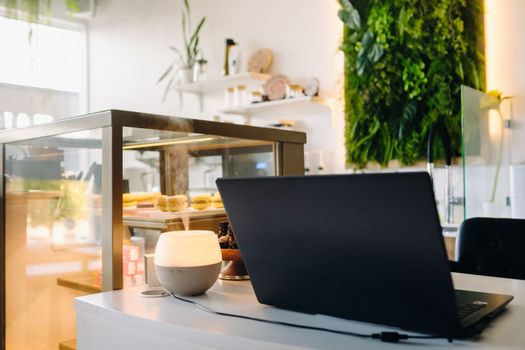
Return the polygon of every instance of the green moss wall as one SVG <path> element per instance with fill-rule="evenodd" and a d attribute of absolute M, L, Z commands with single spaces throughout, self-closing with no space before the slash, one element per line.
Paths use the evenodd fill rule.
<path fill-rule="evenodd" d="M 483 0 L 339 0 L 341 7 L 339 17 L 345 24 L 344 35 L 341 49 L 345 55 L 345 100 L 347 165 L 359 168 L 376 162 L 384 166 L 391 160 L 397 159 L 407 166 L 425 157 L 427 134 L 431 125 L 439 118 L 443 119 L 450 133 L 455 154 L 459 156 L 461 140 L 461 124 L 460 86 L 464 84 L 480 90 L 485 90 L 484 34 L 483 21 Z"/>

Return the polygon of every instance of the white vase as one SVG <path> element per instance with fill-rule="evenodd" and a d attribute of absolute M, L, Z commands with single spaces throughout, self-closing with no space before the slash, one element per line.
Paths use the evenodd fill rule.
<path fill-rule="evenodd" d="M 185 84 L 192 83 L 193 81 L 193 72 L 192 68 L 181 68 L 179 71 L 179 80 L 181 84 Z"/>

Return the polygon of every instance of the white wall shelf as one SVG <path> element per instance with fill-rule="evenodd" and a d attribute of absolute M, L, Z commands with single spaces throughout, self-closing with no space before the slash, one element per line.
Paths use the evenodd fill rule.
<path fill-rule="evenodd" d="M 290 98 L 272 101 L 255 103 L 247 105 L 242 106 L 223 109 L 219 110 L 220 113 L 229 114 L 241 115 L 245 116 L 252 115 L 258 113 L 266 112 L 271 109 L 294 105 L 303 105 L 315 103 L 316 104 L 324 104 L 325 100 L 317 97 L 303 96 L 305 97 Z"/>
<path fill-rule="evenodd" d="M 285 110 L 296 113 L 295 109 L 314 108 L 329 108 L 331 117 L 331 124 L 334 125 L 334 98 L 325 98 L 305 96 L 304 97 L 292 98 L 273 101 L 263 102 L 236 107 L 220 109 L 218 113 L 245 117 L 245 124 L 251 124 L 251 117 L 259 116 L 264 118 L 268 116 L 268 112 L 277 112 L 280 114 Z M 194 94 L 198 97 L 199 105 L 199 111 L 204 114 L 204 98 L 210 93 L 219 92 L 229 87 L 234 87 L 240 85 L 248 86 L 248 90 L 256 88 L 261 85 L 269 79 L 272 75 L 260 73 L 245 72 L 234 75 L 211 78 L 200 82 L 188 83 L 176 86 L 173 89 L 180 94 L 180 98 L 183 99 L 182 93 Z M 208 115 L 215 115 L 215 113 L 211 113 Z"/>
<path fill-rule="evenodd" d="M 207 92 L 216 91 L 230 87 L 234 87 L 238 85 L 242 85 L 251 86 L 263 83 L 271 77 L 267 74 L 248 72 L 238 74 L 208 79 L 203 81 L 183 84 L 174 88 L 177 91 L 181 92 L 201 94 Z"/>

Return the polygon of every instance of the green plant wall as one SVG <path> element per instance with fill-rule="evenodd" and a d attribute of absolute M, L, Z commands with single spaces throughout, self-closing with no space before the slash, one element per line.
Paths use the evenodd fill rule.
<path fill-rule="evenodd" d="M 426 139 L 430 127 L 439 117 L 443 119 L 450 133 L 454 154 L 459 155 L 461 141 L 460 88 L 461 84 L 485 91 L 485 80 L 483 0 L 339 0 L 341 7 L 338 15 L 345 25 L 341 49 L 345 55 L 345 101 L 347 165 L 361 168 L 372 162 L 386 166 L 390 160 L 397 159 L 403 164 L 409 165 L 425 157 Z"/>

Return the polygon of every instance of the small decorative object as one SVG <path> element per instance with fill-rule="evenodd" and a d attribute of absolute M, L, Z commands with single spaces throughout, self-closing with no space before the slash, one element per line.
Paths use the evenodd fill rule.
<path fill-rule="evenodd" d="M 303 87 L 301 85 L 295 84 L 293 86 L 292 84 L 292 89 L 294 97 L 295 98 L 303 97 L 305 96 Z"/>
<path fill-rule="evenodd" d="M 193 71 L 193 81 L 196 82 L 202 81 L 206 80 L 207 75 L 207 60 L 201 58 L 201 59 L 198 60 L 194 62 Z"/>
<path fill-rule="evenodd" d="M 177 82 L 180 84 L 185 84 L 192 83 L 193 81 L 193 69 L 191 68 L 180 68 L 178 72 Z"/>
<path fill-rule="evenodd" d="M 215 282 L 220 272 L 222 259 L 220 248 L 215 234 L 211 231 L 174 231 L 162 233 L 156 245 L 154 263 L 157 276 L 163 287 L 171 293 L 177 295 L 198 295 L 207 291 Z"/>
<path fill-rule="evenodd" d="M 304 96 L 303 89 L 300 85 L 294 84 L 287 84 L 286 87 L 286 98 L 295 98 L 302 97 Z"/>
<path fill-rule="evenodd" d="M 292 95 L 292 90 L 291 85 L 287 83 L 285 86 L 285 96 L 286 98 L 290 98 L 294 97 Z"/>
<path fill-rule="evenodd" d="M 224 76 L 230 75 L 230 69 L 229 71 L 230 63 L 230 51 L 232 47 L 236 45 L 235 41 L 231 38 L 227 38 L 225 42 L 225 55 L 223 73 Z"/>
<path fill-rule="evenodd" d="M 153 287 L 157 287 L 161 286 L 160 282 L 158 280 L 155 270 L 154 258 L 154 254 L 144 254 L 145 285 L 151 288 Z"/>
<path fill-rule="evenodd" d="M 263 98 L 261 92 L 257 91 L 252 91 L 250 94 L 250 103 L 258 103 L 263 101 Z"/>
<path fill-rule="evenodd" d="M 310 97 L 317 96 L 318 96 L 319 90 L 319 80 L 316 78 L 310 78 L 312 79 L 308 79 L 304 87 L 304 94 L 307 96 L 312 96 Z"/>
<path fill-rule="evenodd" d="M 199 47 L 199 34 L 207 17 L 201 18 L 196 27 L 192 30 L 190 23 L 190 9 L 188 0 L 183 0 L 184 6 L 182 13 L 182 33 L 184 40 L 184 50 L 180 50 L 173 46 L 169 46 L 169 49 L 173 51 L 175 55 L 175 58 L 158 80 L 157 83 L 159 83 L 170 77 L 166 86 L 163 97 L 163 101 L 165 100 L 169 91 L 173 84 L 177 82 L 181 84 L 189 83 L 193 81 L 193 70 L 198 56 L 201 51 Z"/>
<path fill-rule="evenodd" d="M 246 86 L 244 85 L 239 85 L 235 87 L 234 98 L 234 104 L 233 102 L 234 107 L 244 106 L 244 105 L 248 104 L 247 101 L 248 100 Z"/>
<path fill-rule="evenodd" d="M 318 174 L 322 174 L 324 171 L 324 151 L 320 149 L 319 154 L 318 170 Z"/>
<path fill-rule="evenodd" d="M 259 88 L 259 92 L 260 92 L 262 97 L 262 101 L 265 102 L 269 101 L 269 100 L 268 96 L 264 87 L 264 85 L 261 85 Z"/>
<path fill-rule="evenodd" d="M 310 173 L 311 166 L 310 161 L 310 152 L 306 151 L 304 153 L 304 171 L 305 175 L 309 175 Z"/>
<path fill-rule="evenodd" d="M 286 86 L 290 83 L 288 78 L 283 75 L 273 75 L 264 85 L 265 94 L 267 95 L 269 100 L 277 100 L 282 99 L 286 97 Z"/>
<path fill-rule="evenodd" d="M 229 46 L 228 65 L 229 66 L 228 71 L 229 75 L 233 75 L 238 74 L 240 73 L 241 61 L 241 50 L 239 44 Z"/>
<path fill-rule="evenodd" d="M 263 48 L 259 49 L 252 54 L 248 62 L 248 72 L 261 73 L 267 72 L 271 65 L 272 61 L 272 51 L 269 49 Z"/>
<path fill-rule="evenodd" d="M 233 87 L 229 87 L 225 89 L 224 100 L 224 108 L 230 108 L 233 106 L 234 94 L 235 89 Z"/>
<path fill-rule="evenodd" d="M 292 130 L 293 126 L 295 125 L 295 121 L 294 120 L 286 119 L 279 119 L 277 123 L 267 125 L 270 127 L 279 128 L 288 130 Z"/>
<path fill-rule="evenodd" d="M 217 235 L 220 247 L 221 247 L 222 259 L 224 261 L 228 261 L 227 265 L 224 268 L 219 275 L 219 278 L 225 280 L 248 280 L 249 278 L 248 274 L 241 256 L 231 227 L 227 221 L 220 222 L 220 229 Z"/>

